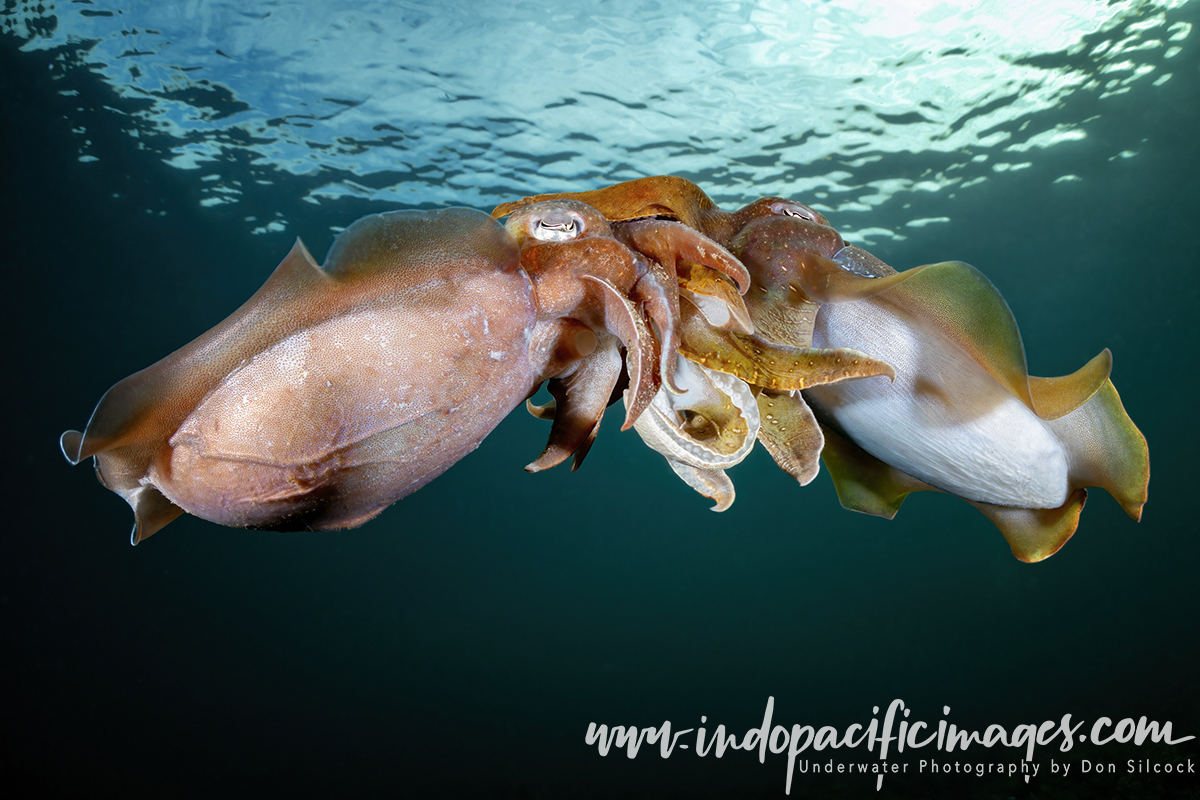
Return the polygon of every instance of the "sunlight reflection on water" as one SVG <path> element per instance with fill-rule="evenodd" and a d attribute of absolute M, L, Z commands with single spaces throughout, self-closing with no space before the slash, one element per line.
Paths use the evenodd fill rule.
<path fill-rule="evenodd" d="M 238 203 L 247 186 L 230 161 L 253 167 L 251 180 L 269 184 L 274 172 L 318 178 L 305 198 L 315 202 L 349 196 L 405 205 L 462 204 L 483 208 L 529 192 L 576 189 L 667 171 L 702 179 L 718 202 L 775 194 L 801 197 L 825 212 L 868 212 L 900 192 L 943 192 L 979 185 L 995 173 L 1028 167 L 1042 150 L 1086 139 L 1090 117 L 1060 119 L 1050 113 L 1068 97 L 1085 93 L 1101 115 L 1105 97 L 1132 90 L 1151 91 L 1169 79 L 1189 24 L 1168 17 L 1184 0 L 1125 2 L 1002 0 L 961 4 L 927 0 L 847 0 L 802 4 L 773 0 L 692 3 L 684 13 L 665 3 L 616 0 L 591 13 L 540 0 L 514 7 L 475 2 L 326 2 L 201 0 L 179 3 L 97 1 L 55 5 L 19 4 L 3 15 L 5 29 L 27 39 L 24 49 L 73 48 L 79 62 L 103 77 L 133 107 L 126 127 L 171 164 L 205 175 L 203 205 Z M 922 169 L 882 170 L 896 156 L 929 156 Z M 96 159 L 81 137 L 80 159 Z"/>

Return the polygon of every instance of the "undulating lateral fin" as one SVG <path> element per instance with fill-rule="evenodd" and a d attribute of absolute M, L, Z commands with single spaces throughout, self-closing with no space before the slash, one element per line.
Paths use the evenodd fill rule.
<path fill-rule="evenodd" d="M 1008 542 L 1015 557 L 1023 562 L 1032 563 L 1044 560 L 1059 550 L 1074 535 L 1087 494 L 1085 490 L 1081 488 L 1075 490 L 1061 507 L 1052 509 L 1029 509 L 1008 507 L 968 501 L 992 521 L 1000 530 Z"/>
<path fill-rule="evenodd" d="M 1044 420 L 1053 420 L 1072 412 L 1091 399 L 1109 378 L 1112 368 L 1112 352 L 1106 348 L 1075 373 L 1057 378 L 1045 378 L 1030 376 L 1029 381 L 1034 412 Z"/>
<path fill-rule="evenodd" d="M 893 519 L 907 495 L 915 491 L 941 491 L 882 462 L 827 426 L 821 425 L 825 443 L 821 456 L 833 481 L 840 501 L 844 508 L 889 519 Z"/>
<path fill-rule="evenodd" d="M 800 395 L 780 394 L 764 390 L 757 397 L 760 420 L 758 439 L 768 451 L 778 466 L 798 481 L 801 486 L 808 485 L 819 473 L 821 453 L 825 443 L 821 429 L 808 405 Z"/>
<path fill-rule="evenodd" d="M 175 353 L 117 383 L 102 396 L 78 442 L 71 440 L 78 460 L 137 441 L 162 438 L 174 430 L 216 380 L 246 355 L 261 349 L 259 337 L 263 332 L 249 330 L 264 316 L 275 317 L 270 321 L 287 324 L 278 313 L 311 290 L 330 283 L 298 237 L 291 250 L 263 285 L 245 304 L 212 330 Z M 230 367 L 217 365 L 210 354 L 218 349 Z"/>
<path fill-rule="evenodd" d="M 73 430 L 67 430 L 59 437 L 60 448 L 67 461 L 72 465 L 78 465 L 84 456 L 81 455 L 81 450 L 83 438 L 83 434 L 79 431 Z"/>
<path fill-rule="evenodd" d="M 1111 380 L 1105 379 L 1098 390 L 1082 405 L 1069 413 L 1046 422 L 1068 449 L 1070 486 L 1093 486 L 1105 489 L 1113 496 L 1132 519 L 1139 520 L 1148 495 L 1149 467 L 1148 447 L 1144 437 L 1129 417 Z"/>
<path fill-rule="evenodd" d="M 143 486 L 133 491 L 127 498 L 135 514 L 135 521 L 131 534 L 131 544 L 136 545 L 148 538 L 185 512 L 175 505 L 153 486 Z"/>
<path fill-rule="evenodd" d="M 875 295 L 921 326 L 932 326 L 969 355 L 993 377 L 1028 407 L 1033 410 L 1026 360 L 1020 333 L 1010 309 L 998 291 L 982 273 L 964 262 L 942 262 L 914 268 L 898 274 L 876 280 L 888 288 Z"/>
<path fill-rule="evenodd" d="M 395 272 L 398 266 L 405 265 L 410 269 L 423 262 L 429 263 L 448 258 L 478 264 L 485 263 L 498 271 L 510 272 L 520 267 L 520 252 L 517 243 L 499 222 L 475 211 L 463 208 L 448 208 L 427 212 L 395 211 L 365 216 L 351 224 L 335 239 L 326 256 L 322 270 L 340 282 L 353 282 Z"/>
<path fill-rule="evenodd" d="M 723 512 L 731 506 L 735 499 L 735 490 L 732 482 L 722 469 L 703 469 L 672 459 L 667 459 L 668 463 L 676 474 L 693 489 L 704 496 L 714 500 L 716 504 L 711 510 L 717 512 Z"/>

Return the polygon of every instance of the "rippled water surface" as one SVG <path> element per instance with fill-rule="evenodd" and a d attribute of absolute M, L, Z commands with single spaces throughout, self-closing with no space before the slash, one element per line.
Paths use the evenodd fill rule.
<path fill-rule="evenodd" d="M 285 174 L 303 177 L 304 198 L 319 202 L 347 195 L 412 206 L 458 204 L 487 208 L 515 195 L 590 186 L 667 172 L 696 177 L 717 199 L 735 202 L 766 194 L 802 196 L 870 238 L 903 236 L 903 227 L 944 220 L 900 215 L 888 229 L 871 224 L 872 212 L 903 194 L 930 193 L 943 203 L 1005 171 L 1024 169 L 1087 137 L 1111 97 L 1136 90 L 1148 94 L 1170 81 L 1192 24 L 1169 15 L 1183 1 L 1098 3 L 1093 0 L 949 3 L 932 0 L 801 2 L 694 2 L 681 14 L 673 4 L 624 0 L 591 4 L 446 2 L 126 2 L 91 0 L 85 3 L 21 4 L 4 21 L 29 50 L 60 48 L 63 71 L 81 63 L 109 83 L 121 100 L 111 109 L 127 132 L 179 169 L 198 171 L 206 204 L 243 203 L 262 230 L 261 188 Z M 83 127 L 77 130 L 81 159 L 98 158 Z M 914 159 L 903 177 L 885 167 L 897 155 Z M 1113 150 L 1107 157 L 1132 157 L 1136 151 Z M 1055 180 L 1081 180 L 1065 171 Z"/>

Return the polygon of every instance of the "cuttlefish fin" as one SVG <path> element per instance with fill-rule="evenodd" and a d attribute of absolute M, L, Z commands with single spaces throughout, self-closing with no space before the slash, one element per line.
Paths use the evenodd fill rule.
<path fill-rule="evenodd" d="M 676 460 L 668 459 L 668 463 L 677 475 L 689 486 L 702 495 L 715 501 L 712 511 L 723 512 L 731 506 L 735 499 L 735 490 L 732 481 L 722 469 L 704 469 Z"/>
<path fill-rule="evenodd" d="M 658 344 L 641 312 L 608 281 L 603 278 L 583 273 L 581 279 L 601 287 L 604 305 L 605 327 L 619 338 L 626 349 L 626 368 L 629 378 L 629 393 L 631 400 L 627 405 L 626 417 L 622 427 L 623 431 L 632 427 L 635 421 L 650 403 L 661 384 L 657 361 L 657 350 Z"/>
<path fill-rule="evenodd" d="M 594 350 L 578 362 L 574 370 L 568 374 L 549 380 L 548 388 L 555 402 L 542 407 L 534 406 L 541 418 L 551 409 L 553 422 L 548 442 L 540 457 L 525 467 L 525 471 L 536 472 L 555 466 L 578 452 L 594 435 L 602 418 L 613 388 L 620 377 L 622 366 L 616 338 L 604 333 Z"/>
<path fill-rule="evenodd" d="M 827 349 L 797 349 L 775 344 L 756 336 L 712 328 L 694 306 L 690 302 L 681 304 L 681 339 L 680 352 L 690 359 L 709 368 L 737 376 L 749 384 L 779 391 L 790 391 L 857 378 L 883 375 L 894 381 L 895 371 L 891 366 L 864 353 L 847 348 Z"/>
<path fill-rule="evenodd" d="M 650 217 L 671 217 L 692 228 L 702 229 L 703 212 L 717 208 L 712 200 L 693 182 L 676 176 L 655 176 L 632 180 L 596 190 L 572 193 L 558 193 L 530 196 L 498 206 L 492 212 L 492 217 L 501 218 L 521 207 L 545 200 L 564 198 L 578 200 L 595 208 L 609 220 L 618 221 Z"/>
<path fill-rule="evenodd" d="M 844 508 L 888 519 L 893 519 L 907 496 L 914 491 L 940 491 L 874 457 L 843 436 L 827 426 L 821 425 L 824 442 L 821 457 L 833 481 L 839 500 Z"/>
<path fill-rule="evenodd" d="M 1030 389 L 1034 412 L 1042 419 L 1048 421 L 1057 419 L 1075 410 L 1092 398 L 1110 377 L 1112 368 L 1112 352 L 1106 348 L 1083 367 L 1070 375 L 1054 378 L 1029 377 Z"/>
<path fill-rule="evenodd" d="M 329 281 L 298 238 L 289 253 L 254 296 L 216 327 L 180 350 L 113 385 L 99 401 L 83 433 L 68 430 L 59 441 L 65 455 L 73 464 L 93 455 L 140 441 L 160 440 L 175 430 L 196 403 L 227 370 L 213 364 L 210 353 L 218 350 L 226 357 L 232 349 L 237 356 L 222 359 L 233 364 L 262 349 L 250 318 L 263 316 L 259 309 L 288 307 Z"/>
<path fill-rule="evenodd" d="M 764 390 L 757 395 L 760 421 L 758 439 L 768 451 L 778 466 L 794 478 L 803 486 L 809 484 L 819 473 L 821 452 L 825 444 L 825 438 L 810 408 L 799 394 L 781 393 Z"/>
<path fill-rule="evenodd" d="M 129 504 L 135 513 L 135 522 L 131 532 L 131 544 L 136 545 L 148 538 L 185 512 L 152 486 L 146 485 L 123 491 L 106 483 L 104 476 L 97 467 L 97 477 L 102 485 L 119 493 Z M 83 437 L 79 431 L 70 430 L 64 433 L 60 439 L 60 445 L 67 460 L 73 465 L 77 465 L 83 458 L 79 455 Z"/>
<path fill-rule="evenodd" d="M 135 521 L 131 534 L 131 544 L 136 545 L 148 538 L 185 512 L 152 486 L 142 486 L 135 490 L 126 498 L 133 509 L 135 516 Z"/>
<path fill-rule="evenodd" d="M 1056 553 L 1075 533 L 1087 494 L 1085 489 L 1078 487 L 1061 507 L 1050 509 L 1025 509 L 968 501 L 992 521 L 1008 541 L 1014 555 L 1018 560 L 1029 563 L 1038 562 Z"/>
<path fill-rule="evenodd" d="M 1148 445 L 1144 437 L 1129 417 L 1111 380 L 1106 378 L 1088 400 L 1071 412 L 1046 422 L 1054 433 L 1067 447 L 1070 467 L 1069 480 L 1072 487 L 1093 486 L 1103 488 L 1113 496 L 1132 519 L 1139 520 L 1148 495 L 1149 467 Z"/>
<path fill-rule="evenodd" d="M 890 519 L 894 517 L 906 497 L 914 491 L 941 491 L 880 461 L 831 429 L 823 426 L 826 442 L 822 457 L 835 485 L 841 503 L 845 508 Z M 1061 507 L 1049 509 L 1029 509 L 968 501 L 997 527 L 1008 542 L 1015 557 L 1022 561 L 1031 563 L 1045 559 L 1059 550 L 1074 534 L 1087 494 L 1084 488 L 1076 488 Z"/>
<path fill-rule="evenodd" d="M 991 282 L 975 268 L 962 262 L 943 262 L 918 267 L 883 278 L 858 280 L 878 283 L 883 289 L 875 295 L 921 327 L 932 327 L 966 353 L 998 382 L 1031 409 L 1035 410 L 1030 390 L 1025 353 L 1017 324 L 1006 302 Z"/>
<path fill-rule="evenodd" d="M 1070 478 L 1072 486 L 1095 486 L 1105 489 L 1115 498 L 1130 517 L 1139 520 L 1148 495 L 1149 468 L 1148 447 L 1144 437 L 1129 417 L 1111 380 L 1112 354 L 1106 348 L 1074 374 L 1055 378 L 1029 377 L 1034 411 L 1047 423 L 1068 449 L 1070 460 Z"/>

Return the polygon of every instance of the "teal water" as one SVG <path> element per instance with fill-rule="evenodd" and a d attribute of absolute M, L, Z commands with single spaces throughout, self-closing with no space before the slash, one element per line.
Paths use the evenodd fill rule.
<path fill-rule="evenodd" d="M 900 697 L 918 719 L 976 727 L 1112 717 L 1172 721 L 1176 735 L 1200 735 L 1193 460 L 1197 442 L 1189 345 L 1196 339 L 1197 87 L 1196 4 L 979 4 L 962 13 L 929 4 L 700 3 L 684 16 L 653 3 L 601 3 L 584 13 L 533 3 L 512 10 L 483 4 L 122 4 L 10 3 L 3 8 L 4 216 L 11 288 L 6 306 L 11 353 L 4 402 L 12 419 L 6 501 L 11 517 L 0 562 L 7 780 L 34 780 L 49 793 L 197 796 L 413 793 L 426 796 L 781 796 L 787 757 L 746 753 L 601 755 L 584 741 L 588 723 L 752 728 L 773 696 L 776 723 L 847 726 Z M 366 212 L 459 204 L 482 209 L 535 191 L 580 190 L 658 172 L 686 175 L 729 209 L 771 193 L 811 203 L 852 239 L 898 268 L 956 258 L 982 269 L 1013 307 L 1035 375 L 1069 373 L 1105 346 L 1114 350 L 1114 384 L 1151 446 L 1151 500 L 1137 525 L 1103 492 L 1092 491 L 1077 535 L 1048 562 L 1021 565 L 989 522 L 954 497 L 915 495 L 891 523 L 842 510 L 826 475 L 800 489 L 759 450 L 732 472 L 738 501 L 718 516 L 634 436 L 609 419 L 581 471 L 522 472 L 542 448 L 548 428 L 519 410 L 452 470 L 358 531 L 334 534 L 245 533 L 185 517 L 137 548 L 128 547 L 129 508 L 56 452 L 59 432 L 82 425 L 104 389 L 212 326 L 253 292 L 299 235 L 319 258 L 339 230 Z M 895 755 L 909 773 L 886 778 L 798 774 L 796 797 L 1194 797 L 1196 777 L 1127 773 L 1128 760 L 1200 762 L 1195 739 L 1180 746 L 1037 747 L 1038 778 L 928 774 L 918 762 L 1019 763 L 1011 748 Z M 870 761 L 862 749 L 806 754 L 820 763 Z M 1083 759 L 1117 765 L 1117 775 L 1078 774 Z M 1074 765 L 1067 777 L 1048 774 L 1051 758 Z"/>

